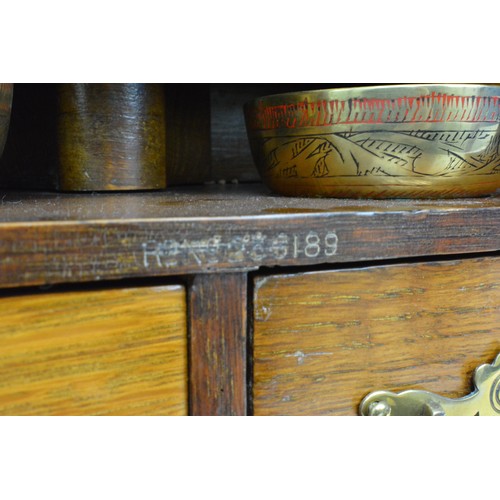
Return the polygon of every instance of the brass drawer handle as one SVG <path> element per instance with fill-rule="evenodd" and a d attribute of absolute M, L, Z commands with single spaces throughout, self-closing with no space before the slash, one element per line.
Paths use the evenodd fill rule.
<path fill-rule="evenodd" d="M 377 391 L 370 394 L 363 399 L 359 409 L 360 415 L 369 416 L 500 416 L 500 353 L 491 365 L 487 364 L 481 366 L 476 369 L 473 377 L 475 389 L 471 394 L 459 399 L 451 399 L 425 391 L 415 390 L 409 390 L 397 394 L 389 391 Z"/>

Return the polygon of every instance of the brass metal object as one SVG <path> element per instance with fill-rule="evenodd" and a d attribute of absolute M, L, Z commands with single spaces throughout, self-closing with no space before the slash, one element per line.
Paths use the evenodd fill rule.
<path fill-rule="evenodd" d="M 59 85 L 58 121 L 59 177 L 60 189 L 64 191 L 103 191 L 158 190 L 166 187 L 166 134 L 164 93 L 162 84 L 124 83 L 73 83 Z"/>
<path fill-rule="evenodd" d="M 428 392 L 417 390 L 408 390 L 398 394 L 386 391 L 380 391 L 374 392 L 365 397 L 360 406 L 359 411 L 362 416 L 500 416 L 500 354 L 491 365 L 486 364 L 477 368 L 474 375 L 474 382 L 475 390 L 470 394 L 460 399 L 451 399 Z"/>
<path fill-rule="evenodd" d="M 10 120 L 12 102 L 13 92 L 13 84 L 9 83 L 0 83 L 0 156 L 1 158 L 5 144 L 7 138 Z"/>
<path fill-rule="evenodd" d="M 371 198 L 442 198 L 486 196 L 500 189 L 500 87 L 493 85 L 421 84 L 344 88 L 282 94 L 255 99 L 244 106 L 247 132 L 254 161 L 265 183 L 278 195 Z"/>

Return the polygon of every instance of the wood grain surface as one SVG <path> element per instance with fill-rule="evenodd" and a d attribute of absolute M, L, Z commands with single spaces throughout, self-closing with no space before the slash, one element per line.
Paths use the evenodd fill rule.
<path fill-rule="evenodd" d="M 187 380 L 187 345 L 185 292 L 182 286 L 158 286 L 92 291 L 69 291 L 62 293 L 42 293 L 0 297 L 0 415 L 186 415 L 188 409 Z"/>
<path fill-rule="evenodd" d="M 500 258 L 481 258 L 442 262 L 384 266 L 261 277 L 255 280 L 253 408 L 256 415 L 355 415 L 362 399 L 369 393 L 376 390 L 400 391 L 410 389 L 428 390 L 449 397 L 460 397 L 470 393 L 473 370 L 483 363 L 491 363 L 500 351 Z"/>
<path fill-rule="evenodd" d="M 499 251 L 500 198 L 431 201 L 427 200 L 323 200 L 277 197 L 258 186 L 224 186 L 179 188 L 163 193 L 44 194 L 0 192 L 0 287 L 53 283 L 90 281 L 116 278 L 192 274 L 217 271 L 236 272 L 267 266 L 315 265 L 346 262 Z"/>
<path fill-rule="evenodd" d="M 247 356 L 247 275 L 242 273 L 194 275 L 189 286 L 190 364 L 190 414 L 198 416 L 225 415 L 244 416 L 247 411 Z"/>

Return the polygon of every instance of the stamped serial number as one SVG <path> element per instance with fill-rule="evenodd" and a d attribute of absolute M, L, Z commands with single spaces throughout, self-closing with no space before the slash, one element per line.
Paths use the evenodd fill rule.
<path fill-rule="evenodd" d="M 142 243 L 143 257 L 143 265 L 147 268 L 154 266 L 167 268 L 176 266 L 189 260 L 200 266 L 213 265 L 221 263 L 242 264 L 249 262 L 258 263 L 268 260 L 283 260 L 287 258 L 303 258 L 310 259 L 333 256 L 337 253 L 338 243 L 338 237 L 335 231 L 331 230 L 322 233 L 314 231 L 302 234 L 288 234 L 283 232 L 272 235 L 265 234 L 259 231 L 255 232 L 249 232 L 225 238 L 215 233 L 211 238 L 197 240 L 185 239 L 181 240 L 173 239 L 167 239 L 162 241 L 152 240 Z"/>

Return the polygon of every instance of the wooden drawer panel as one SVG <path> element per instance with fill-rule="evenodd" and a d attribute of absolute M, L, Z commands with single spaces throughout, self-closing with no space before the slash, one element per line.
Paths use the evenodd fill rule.
<path fill-rule="evenodd" d="M 38 294 L 0 298 L 0 415 L 182 415 L 187 413 L 187 347 L 185 290 L 181 285 L 108 290 Z"/>
<path fill-rule="evenodd" d="M 460 397 L 469 393 L 473 371 L 480 364 L 492 362 L 500 349 L 500 267 L 498 257 L 444 262 L 380 266 L 367 268 L 264 277 L 256 279 L 254 297 L 254 366 L 253 393 L 254 415 L 355 415 L 363 396 L 375 390 L 401 391 L 408 389 L 428 390 L 450 397 Z"/>

